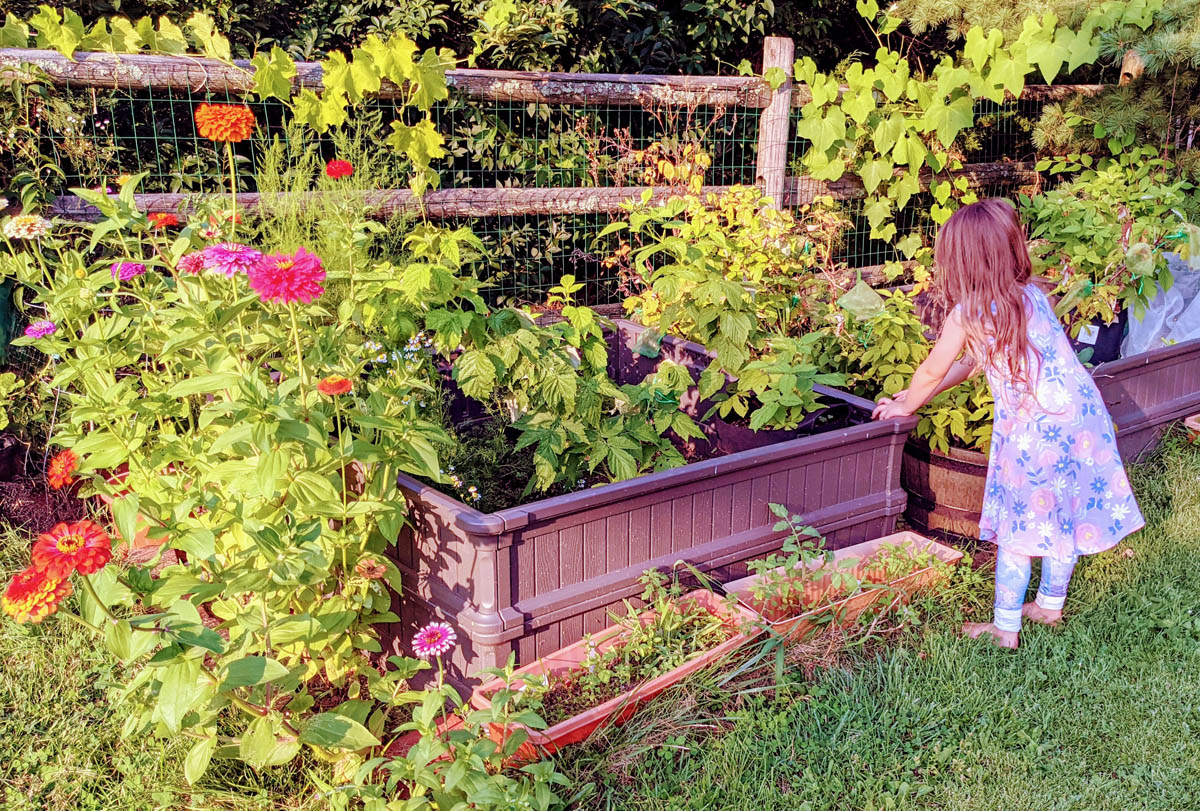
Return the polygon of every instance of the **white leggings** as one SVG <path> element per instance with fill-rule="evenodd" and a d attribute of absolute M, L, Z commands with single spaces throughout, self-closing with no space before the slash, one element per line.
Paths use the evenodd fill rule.
<path fill-rule="evenodd" d="M 1000 548 L 996 559 L 994 623 L 998 629 L 1009 632 L 1018 632 L 1021 627 L 1021 612 L 1031 576 L 1032 557 Z M 1078 557 L 1073 556 L 1066 559 L 1042 558 L 1042 574 L 1036 598 L 1037 605 L 1047 610 L 1062 610 L 1069 585 Z"/>

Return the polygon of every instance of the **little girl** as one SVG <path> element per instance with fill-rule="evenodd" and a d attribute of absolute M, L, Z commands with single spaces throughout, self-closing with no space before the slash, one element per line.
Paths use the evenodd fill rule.
<path fill-rule="evenodd" d="M 965 624 L 963 632 L 974 638 L 987 634 L 999 646 L 1016 648 L 1022 617 L 1052 625 L 1059 621 L 1077 557 L 1105 551 L 1144 525 L 1118 452 L 1112 423 L 1095 384 L 1076 357 L 1045 295 L 1030 282 L 1031 266 L 1024 231 L 1012 206 L 993 198 L 962 207 L 943 226 L 935 244 L 935 291 L 952 309 L 931 352 L 915 372 L 909 388 L 879 402 L 873 416 L 880 419 L 911 415 L 937 394 L 983 370 L 995 400 L 994 426 L 980 527 L 981 538 L 998 544 L 993 622 Z M 1022 604 L 1031 578 L 1031 557 L 1042 557 L 1041 579 L 1035 602 Z"/>

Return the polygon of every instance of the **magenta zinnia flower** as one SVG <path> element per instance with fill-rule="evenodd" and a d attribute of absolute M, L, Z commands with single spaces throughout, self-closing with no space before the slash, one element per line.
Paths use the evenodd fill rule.
<path fill-rule="evenodd" d="M 413 650 L 418 657 L 426 659 L 444 655 L 454 647 L 456 640 L 456 633 L 449 625 L 442 623 L 431 623 L 417 632 L 412 641 Z"/>
<path fill-rule="evenodd" d="M 321 283 L 326 275 L 320 258 L 300 247 L 295 254 L 274 254 L 266 256 L 254 267 L 247 271 L 250 287 L 258 293 L 262 301 L 288 304 L 294 302 L 309 303 L 324 293 Z"/>
<path fill-rule="evenodd" d="M 57 330 L 57 326 L 53 321 L 45 320 L 40 320 L 31 323 L 24 331 L 25 337 L 39 338 L 54 334 Z"/>
<path fill-rule="evenodd" d="M 138 276 L 143 275 L 146 271 L 146 267 L 143 263 L 125 262 L 114 262 L 111 267 L 112 278 L 115 280 L 127 281 Z"/>
<path fill-rule="evenodd" d="M 205 248 L 201 253 L 204 259 L 204 268 L 221 273 L 229 277 L 234 277 L 238 272 L 248 273 L 263 257 L 262 253 L 250 247 L 235 243 L 221 243 Z"/>
<path fill-rule="evenodd" d="M 191 274 L 198 274 L 205 266 L 205 258 L 202 251 L 195 251 L 182 256 L 179 260 L 176 267 L 179 271 Z"/>

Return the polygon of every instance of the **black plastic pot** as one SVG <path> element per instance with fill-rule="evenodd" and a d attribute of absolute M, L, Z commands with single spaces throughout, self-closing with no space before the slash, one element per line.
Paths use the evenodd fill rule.
<path fill-rule="evenodd" d="M 1097 364 L 1113 361 L 1119 358 L 1121 346 L 1128 322 L 1128 310 L 1121 310 L 1116 321 L 1105 326 L 1098 318 L 1091 323 L 1098 328 L 1098 332 L 1095 343 L 1091 344 L 1071 339 L 1072 346 L 1077 354 L 1091 347 L 1092 353 L 1087 362 Z"/>
<path fill-rule="evenodd" d="M 709 420 L 716 434 L 716 449 L 723 454 L 732 454 L 802 437 L 829 430 L 845 427 L 851 424 L 851 409 L 848 403 L 837 403 L 810 413 L 794 429 L 763 429 L 755 431 L 746 426 L 729 423 L 717 416 Z"/>

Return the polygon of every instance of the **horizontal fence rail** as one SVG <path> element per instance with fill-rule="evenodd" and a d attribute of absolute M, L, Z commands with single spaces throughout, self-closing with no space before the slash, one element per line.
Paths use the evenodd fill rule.
<path fill-rule="evenodd" d="M 482 218 L 522 215 L 577 215 L 617 213 L 628 203 L 638 201 L 648 192 L 650 202 L 658 203 L 685 192 L 681 187 L 628 187 L 444 189 L 430 191 L 419 197 L 408 190 L 381 190 L 364 192 L 354 195 L 371 216 L 378 218 L 411 212 L 433 219 Z M 966 165 L 962 170 L 944 173 L 940 179 L 966 177 L 970 189 L 1035 185 L 1041 178 L 1030 164 L 1012 163 Z M 845 177 L 836 181 L 818 181 L 805 177 L 788 177 L 785 185 L 784 204 L 791 207 L 809 204 L 824 196 L 840 201 L 864 197 L 867 193 L 858 177 Z M 209 194 L 171 193 L 134 195 L 135 204 L 144 212 L 191 212 L 201 200 L 228 194 L 224 192 Z M 265 194 L 246 192 L 237 196 L 239 208 L 253 210 L 279 202 L 300 201 L 319 197 L 323 192 L 308 192 Z M 62 196 L 51 209 L 55 216 L 78 220 L 98 219 L 99 210 L 74 196 Z M 726 193 L 736 186 L 704 186 L 701 195 Z M 927 191 L 936 177 L 924 173 L 921 177 L 921 191 Z M 345 198 L 347 193 L 337 193 L 339 198 Z"/>
<path fill-rule="evenodd" d="M 765 108 L 774 94 L 766 81 L 757 77 L 735 77 L 503 71 L 454 69 L 447 72 L 447 85 L 472 99 L 579 105 L 585 104 L 701 106 Z M 250 93 L 253 88 L 252 71 L 248 60 L 236 60 L 231 64 L 207 57 L 78 52 L 72 60 L 53 50 L 0 48 L 0 78 L 10 79 L 22 65 L 33 65 L 55 83 L 100 89 L 145 90 L 187 90 L 193 93 L 207 92 Z M 1104 85 L 1026 85 L 1020 98 L 1043 101 L 1059 100 L 1080 94 L 1096 95 Z M 321 65 L 317 62 L 296 62 L 297 74 L 292 81 L 294 89 L 323 90 Z M 801 107 L 812 99 L 807 87 L 797 83 L 792 90 L 791 107 Z M 385 79 L 376 95 L 383 100 L 400 96 L 401 89 Z"/>

